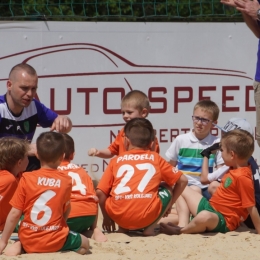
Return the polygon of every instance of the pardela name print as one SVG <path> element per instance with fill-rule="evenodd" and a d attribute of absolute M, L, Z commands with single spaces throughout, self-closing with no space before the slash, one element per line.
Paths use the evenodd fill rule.
<path fill-rule="evenodd" d="M 117 158 L 117 163 L 121 161 L 126 161 L 141 160 L 150 160 L 154 161 L 154 155 L 152 154 L 140 154 L 142 155 L 138 154 L 131 154 L 127 155 L 121 156 Z"/>

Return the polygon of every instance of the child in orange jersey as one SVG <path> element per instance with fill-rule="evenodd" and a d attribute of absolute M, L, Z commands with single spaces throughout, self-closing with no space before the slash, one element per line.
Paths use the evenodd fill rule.
<path fill-rule="evenodd" d="M 65 156 L 61 164 L 58 168 L 61 171 L 65 173 L 72 178 L 72 182 L 71 203 L 71 210 L 67 220 L 67 223 L 70 229 L 71 230 L 80 233 L 89 237 L 92 236 L 93 239 L 99 242 L 105 242 L 107 239 L 97 226 L 98 206 L 98 200 L 93 184 L 92 180 L 85 170 L 81 167 L 70 162 L 73 160 L 75 152 L 73 139 L 67 134 L 63 134 L 65 142 Z"/>
<path fill-rule="evenodd" d="M 28 164 L 28 158 L 27 154 L 29 149 L 29 143 L 23 139 L 19 139 L 15 137 L 4 137 L 0 139 L 0 232 L 4 229 L 5 222 L 8 215 L 12 207 L 9 203 L 18 185 L 18 181 L 21 173 L 25 171 Z"/>
<path fill-rule="evenodd" d="M 136 90 L 132 90 L 124 96 L 121 102 L 121 109 L 123 118 L 126 123 L 134 118 L 145 118 L 148 116 L 150 109 L 150 105 L 148 97 L 142 91 Z M 119 155 L 126 151 L 124 143 L 125 141 L 125 135 L 124 128 L 122 128 L 116 137 L 115 141 L 107 148 L 99 150 L 95 148 L 91 148 L 88 152 L 88 156 L 96 156 L 102 158 L 111 158 L 115 155 Z M 157 137 L 151 146 L 151 150 L 155 151 L 159 154 L 159 146 Z"/>
<path fill-rule="evenodd" d="M 159 219 L 168 213 L 172 206 L 187 184 L 187 178 L 179 171 L 167 162 L 157 153 L 149 149 L 154 138 L 154 132 L 153 127 L 149 120 L 142 118 L 135 118 L 126 123 L 124 130 L 126 141 L 126 152 L 111 160 L 100 181 L 97 188 L 97 194 L 103 215 L 103 229 L 109 231 L 115 231 L 115 222 L 119 227 L 118 232 L 128 232 L 129 230 L 144 229 L 143 234 L 147 236 L 154 235 L 154 229 Z M 164 181 L 164 185 L 159 185 Z"/>
<path fill-rule="evenodd" d="M 248 161 L 254 150 L 254 140 L 252 135 L 246 131 L 241 129 L 238 129 L 227 132 L 222 136 L 220 145 L 222 153 L 222 157 L 226 165 L 230 167 L 227 173 L 222 177 L 220 186 L 216 190 L 209 201 L 200 194 L 188 187 L 187 186 L 181 196 L 184 198 L 191 212 L 194 217 L 190 223 L 183 227 L 174 226 L 173 224 L 169 223 L 167 224 L 161 223 L 161 232 L 168 234 L 179 234 L 183 233 L 187 234 L 196 233 L 200 233 L 208 231 L 213 232 L 219 232 L 223 233 L 234 230 L 250 215 L 254 225 L 258 234 L 260 234 L 260 219 L 259 214 L 255 206 L 254 183 L 253 185 L 251 168 Z"/>
<path fill-rule="evenodd" d="M 37 156 L 41 163 L 41 169 L 31 172 L 23 173 L 18 185 L 16 192 L 10 202 L 12 208 L 7 218 L 5 226 L 0 241 L 0 254 L 4 250 L 12 233 L 22 214 L 25 216 L 21 222 L 18 234 L 20 241 L 16 242 L 5 251 L 5 255 L 17 255 L 21 253 L 23 248 L 25 252 L 30 253 L 52 252 L 69 250 L 73 250 L 80 254 L 85 254 L 89 247 L 89 243 L 86 237 L 74 232 L 69 231 L 66 221 L 70 211 L 70 200 L 72 185 L 70 177 L 61 173 L 57 168 L 63 159 L 65 144 L 62 134 L 54 132 L 47 132 L 41 134 L 37 139 L 36 143 L 37 151 Z"/>

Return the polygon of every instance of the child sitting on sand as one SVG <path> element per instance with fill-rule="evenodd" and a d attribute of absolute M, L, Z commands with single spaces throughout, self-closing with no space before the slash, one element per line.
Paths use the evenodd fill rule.
<path fill-rule="evenodd" d="M 153 127 L 149 120 L 142 118 L 135 118 L 126 123 L 124 130 L 126 141 L 126 152 L 111 160 L 100 181 L 97 188 L 97 194 L 103 215 L 103 229 L 109 231 L 115 231 L 115 222 L 119 227 L 118 232 L 128 232 L 129 230 L 144 229 L 143 234 L 147 236 L 154 235 L 154 229 L 159 219 L 165 215 L 182 192 L 187 184 L 187 178 L 179 171 L 174 167 L 168 163 L 158 154 L 149 149 L 154 139 L 154 132 Z M 161 185 L 162 181 L 167 184 Z"/>
<path fill-rule="evenodd" d="M 226 165 L 230 167 L 228 172 L 224 175 L 218 188 L 209 201 L 208 201 L 200 194 L 196 192 L 187 186 L 181 196 L 186 202 L 191 212 L 194 217 L 190 223 L 183 227 L 175 226 L 170 223 L 167 224 L 161 223 L 161 232 L 168 234 L 179 234 L 183 233 L 187 234 L 198 233 L 202 233 L 207 231 L 214 232 L 219 232 L 223 233 L 234 230 L 250 215 L 258 234 L 260 233 L 260 218 L 255 204 L 254 187 L 252 180 L 252 174 L 250 165 L 248 165 L 248 161 L 254 150 L 254 141 L 253 137 L 249 132 L 239 129 L 238 129 L 227 132 L 222 136 L 220 145 L 222 153 L 222 157 Z"/>
<path fill-rule="evenodd" d="M 61 164 L 58 169 L 63 172 L 67 175 L 71 177 L 73 186 L 72 185 L 71 200 L 71 210 L 67 220 L 67 223 L 71 231 L 75 231 L 84 235 L 90 237 L 99 242 L 104 242 L 108 239 L 105 236 L 97 226 L 98 208 L 98 200 L 93 184 L 92 180 L 85 170 L 81 167 L 70 162 L 73 160 L 75 152 L 74 143 L 72 137 L 67 134 L 63 134 L 65 142 L 65 155 L 63 160 Z"/>
<path fill-rule="evenodd" d="M 19 179 L 21 173 L 25 171 L 28 164 L 28 156 L 27 154 L 29 150 L 29 145 L 28 141 L 14 137 L 4 137 L 0 139 L 0 176 L 1 180 L 0 185 L 0 231 L 4 230 L 6 219 L 12 207 L 9 203 L 11 199 L 17 188 Z"/>
<path fill-rule="evenodd" d="M 10 202 L 12 208 L 7 218 L 6 223 L 0 241 L 0 255 L 5 248 L 12 233 L 22 214 L 24 214 L 24 218 L 21 222 L 18 234 L 20 242 L 18 241 L 4 251 L 6 255 L 16 255 L 21 254 L 22 249 L 28 253 L 37 253 L 62 251 L 71 250 L 84 255 L 88 250 L 89 246 L 89 242 L 86 237 L 75 232 L 70 232 L 66 222 L 68 216 L 70 211 L 70 201 L 72 185 L 70 177 L 57 170 L 64 156 L 65 143 L 62 134 L 54 132 L 45 132 L 38 137 L 36 142 L 37 152 L 37 156 L 41 163 L 41 169 L 31 172 L 23 173 L 17 189 Z"/>

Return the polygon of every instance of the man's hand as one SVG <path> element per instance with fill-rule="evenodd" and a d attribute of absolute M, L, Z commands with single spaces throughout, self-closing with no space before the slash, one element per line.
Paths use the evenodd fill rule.
<path fill-rule="evenodd" d="M 236 9 L 246 14 L 252 18 L 252 19 L 256 20 L 258 19 L 257 14 L 258 9 L 260 9 L 260 5 L 257 0 L 234 0 L 234 4 L 236 5 Z"/>
<path fill-rule="evenodd" d="M 69 117 L 60 115 L 58 115 L 58 116 L 54 121 L 51 127 L 50 131 L 54 131 L 55 130 L 60 133 L 66 133 L 70 132 L 70 131 L 72 127 L 72 123 Z"/>
<path fill-rule="evenodd" d="M 221 0 L 220 2 L 223 4 L 233 7 L 236 7 L 236 3 L 235 5 L 234 0 Z"/>
<path fill-rule="evenodd" d="M 207 157 L 209 160 L 210 155 L 215 151 L 219 149 L 220 149 L 220 143 L 216 143 L 211 146 L 205 149 L 200 153 L 203 157 Z"/>

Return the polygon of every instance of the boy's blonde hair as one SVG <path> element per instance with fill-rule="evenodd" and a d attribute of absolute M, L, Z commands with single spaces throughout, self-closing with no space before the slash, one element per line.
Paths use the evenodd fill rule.
<path fill-rule="evenodd" d="M 139 90 L 133 90 L 129 92 L 123 97 L 123 98 L 121 102 L 121 106 L 126 103 L 132 103 L 134 107 L 140 111 L 142 111 L 145 107 L 148 111 L 149 114 L 150 109 L 150 103 L 148 98 L 146 94 Z"/>
<path fill-rule="evenodd" d="M 193 110 L 194 112 L 197 108 L 201 108 L 201 109 L 206 111 L 212 114 L 212 120 L 214 121 L 218 120 L 219 114 L 219 109 L 218 105 L 214 102 L 210 100 L 202 100 L 198 102 L 197 102 L 195 106 L 194 105 L 194 110 Z"/>
<path fill-rule="evenodd" d="M 244 130 L 240 129 L 236 129 L 231 131 L 224 133 L 221 139 L 221 144 L 223 144 L 224 143 L 226 148 L 228 152 L 232 151 L 236 154 L 238 158 L 243 160 L 244 159 L 247 161 L 252 155 L 254 151 L 254 139 L 252 135 L 248 132 Z"/>
<path fill-rule="evenodd" d="M 0 169 L 3 170 L 7 170 L 11 172 L 16 163 L 20 160 L 24 158 L 27 154 L 29 150 L 29 143 L 27 140 L 16 138 L 18 137 L 3 137 L 1 138 L 0 139 Z"/>

